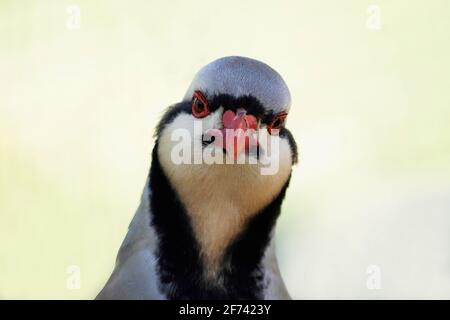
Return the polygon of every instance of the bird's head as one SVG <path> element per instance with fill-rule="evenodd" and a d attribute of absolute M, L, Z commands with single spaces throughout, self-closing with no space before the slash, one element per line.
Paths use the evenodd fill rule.
<path fill-rule="evenodd" d="M 297 161 L 297 153 L 295 141 L 285 126 L 291 102 L 289 89 L 279 74 L 266 64 L 249 58 L 239 57 L 226 57 L 214 61 L 202 68 L 195 77 L 181 102 L 169 108 L 158 126 L 157 133 L 160 144 L 160 150 L 164 150 L 163 158 L 170 156 L 173 165 L 198 165 L 247 164 L 249 170 L 274 165 L 289 166 Z M 230 171 L 234 166 L 228 166 Z M 276 171 L 266 174 L 276 174 Z"/>

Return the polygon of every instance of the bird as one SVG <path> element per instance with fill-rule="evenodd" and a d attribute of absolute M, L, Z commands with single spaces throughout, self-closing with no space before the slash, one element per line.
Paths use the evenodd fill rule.
<path fill-rule="evenodd" d="M 125 238 L 119 250 L 113 272 L 95 299 L 172 300 L 287 299 L 291 298 L 280 272 L 275 250 L 275 228 L 298 155 L 296 142 L 286 123 L 291 104 L 291 95 L 287 85 L 279 73 L 264 62 L 243 56 L 226 56 L 208 63 L 197 72 L 181 101 L 172 105 L 167 109 L 156 127 L 151 164 L 139 206 L 130 224 Z M 185 159 L 189 160 L 207 151 L 218 159 L 217 163 L 174 161 L 174 151 L 179 141 L 173 138 L 180 132 L 189 132 L 188 146 L 198 145 Z M 276 142 L 278 167 L 275 173 L 261 174 L 263 164 L 257 161 L 271 149 L 256 139 L 254 134 L 266 134 L 271 142 Z M 243 158 L 255 160 L 251 163 L 236 163 Z M 202 130 L 194 130 L 197 124 Z M 252 133 L 242 137 L 248 131 Z"/>

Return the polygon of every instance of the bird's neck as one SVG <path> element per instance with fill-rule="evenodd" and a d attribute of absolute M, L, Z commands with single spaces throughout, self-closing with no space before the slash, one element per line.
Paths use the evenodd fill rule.
<path fill-rule="evenodd" d="M 162 285 L 170 289 L 171 298 L 201 298 L 205 295 L 212 297 L 258 298 L 263 273 L 261 262 L 270 240 L 287 186 L 289 178 L 284 183 L 274 197 L 267 195 L 268 186 L 258 194 L 258 190 L 247 188 L 238 193 L 231 185 L 228 189 L 223 187 L 223 181 L 214 180 L 214 175 L 201 175 L 202 171 L 198 171 L 197 180 L 175 181 L 173 177 L 168 176 L 159 158 L 156 145 L 154 149 L 149 182 L 152 222 L 159 239 L 158 251 L 159 271 Z M 217 189 L 222 182 L 221 190 Z M 238 175 L 242 180 L 242 172 Z"/>

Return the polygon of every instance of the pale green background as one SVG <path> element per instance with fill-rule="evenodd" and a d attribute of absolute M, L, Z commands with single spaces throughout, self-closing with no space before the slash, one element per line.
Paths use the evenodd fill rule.
<path fill-rule="evenodd" d="M 109 276 L 116 254 L 138 202 L 149 168 L 153 129 L 165 107 L 180 100 L 196 70 L 213 59 L 228 55 L 245 55 L 267 62 L 282 74 L 292 91 L 293 106 L 287 122 L 300 146 L 300 163 L 295 169 L 278 227 L 278 246 L 282 272 L 294 298 L 450 298 L 450 100 L 450 1 L 353 0 L 327 1 L 102 1 L 0 0 L 0 298 L 93 298 Z M 81 289 L 71 291 L 66 285 L 70 264 L 81 267 Z M 366 285 L 369 265 L 377 265 L 381 273 L 381 289 L 369 290 Z M 367 28 L 369 4 L 377 4 L 381 10 L 381 30 Z M 71 3 L 81 8 L 80 29 L 66 28 Z"/>

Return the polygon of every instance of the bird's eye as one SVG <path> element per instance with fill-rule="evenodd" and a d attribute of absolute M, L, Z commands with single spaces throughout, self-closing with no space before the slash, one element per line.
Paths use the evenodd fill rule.
<path fill-rule="evenodd" d="M 278 114 L 277 114 L 268 125 L 267 128 L 269 133 L 272 134 L 272 130 L 277 129 L 281 129 L 284 125 L 287 115 L 287 113 L 286 112 L 282 112 Z"/>
<path fill-rule="evenodd" d="M 208 115 L 209 113 L 208 102 L 207 100 L 201 91 L 195 91 L 193 95 L 192 102 L 192 114 L 197 118 L 202 118 Z"/>

